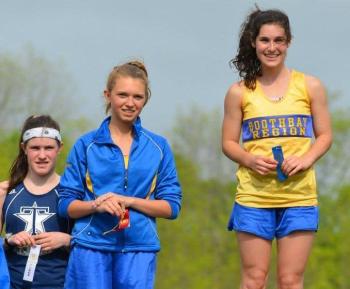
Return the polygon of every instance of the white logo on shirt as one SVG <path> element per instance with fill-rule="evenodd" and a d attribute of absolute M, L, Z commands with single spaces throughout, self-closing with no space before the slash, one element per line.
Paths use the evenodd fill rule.
<path fill-rule="evenodd" d="M 17 217 L 22 220 L 26 223 L 24 231 L 28 232 L 30 234 L 38 234 L 46 231 L 45 230 L 44 222 L 56 214 L 54 213 L 50 213 L 49 211 L 49 207 L 38 207 L 36 202 L 34 202 L 32 206 L 22 206 L 20 207 L 20 211 L 21 212 L 13 214 Z"/>

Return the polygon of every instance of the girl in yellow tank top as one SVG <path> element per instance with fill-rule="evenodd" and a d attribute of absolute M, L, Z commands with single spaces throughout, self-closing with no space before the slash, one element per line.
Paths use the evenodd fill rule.
<path fill-rule="evenodd" d="M 313 165 L 329 149 L 332 140 L 330 120 L 324 87 L 318 79 L 285 67 L 285 60 L 291 40 L 291 35 L 288 16 L 279 10 L 270 10 L 262 11 L 257 8 L 247 18 L 241 30 L 238 52 L 231 64 L 237 69 L 242 80 L 230 87 L 225 98 L 225 109 L 222 132 L 222 145 L 224 154 L 238 164 L 236 201 L 228 228 L 236 231 L 240 248 L 242 271 L 241 288 L 264 288 L 266 284 L 272 240 L 276 237 L 278 246 L 278 288 L 303 288 L 303 274 L 317 226 L 317 201 L 315 176 Z M 275 160 L 272 151 L 274 146 L 282 146 L 284 160 Z M 277 168 L 288 178 L 281 183 L 277 177 Z"/>
<path fill-rule="evenodd" d="M 283 148 L 284 156 L 303 156 L 310 148 L 313 133 L 310 101 L 305 82 L 305 75 L 292 69 L 286 92 L 280 100 L 274 101 L 265 93 L 259 81 L 255 90 L 244 88 L 242 98 L 242 111 L 243 115 L 242 126 L 242 140 L 244 149 L 251 154 L 272 158 L 272 147 L 279 145 Z M 315 174 L 312 167 L 306 169 L 301 173 L 291 175 L 285 182 L 279 182 L 276 176 L 276 171 L 271 171 L 267 174 L 262 175 L 244 166 L 240 166 L 237 173 L 238 185 L 236 197 L 236 203 L 252 207 L 275 207 L 308 206 L 317 205 Z"/>

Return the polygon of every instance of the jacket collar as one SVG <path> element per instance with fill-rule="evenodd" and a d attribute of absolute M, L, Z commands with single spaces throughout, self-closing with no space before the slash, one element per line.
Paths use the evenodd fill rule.
<path fill-rule="evenodd" d="M 96 132 L 95 138 L 94 138 L 96 142 L 103 143 L 107 143 L 114 144 L 111 138 L 110 130 L 109 129 L 109 125 L 111 120 L 111 116 L 110 116 L 106 118 L 105 118 Z M 135 139 L 138 140 L 142 129 L 140 117 L 137 117 L 133 124 L 133 130 Z"/>

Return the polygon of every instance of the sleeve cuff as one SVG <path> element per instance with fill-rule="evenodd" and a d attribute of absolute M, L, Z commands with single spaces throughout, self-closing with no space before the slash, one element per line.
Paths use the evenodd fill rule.
<path fill-rule="evenodd" d="M 58 205 L 58 214 L 62 217 L 69 218 L 68 212 L 68 208 L 71 203 L 72 202 L 76 199 L 72 198 L 70 199 L 63 199 L 59 200 Z"/>
<path fill-rule="evenodd" d="M 176 219 L 178 216 L 180 210 L 180 206 L 176 203 L 172 201 L 166 200 L 169 204 L 171 208 L 171 214 L 169 218 L 167 219 Z"/>

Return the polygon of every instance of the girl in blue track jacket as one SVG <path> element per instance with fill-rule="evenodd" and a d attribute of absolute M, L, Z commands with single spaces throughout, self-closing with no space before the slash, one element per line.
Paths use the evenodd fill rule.
<path fill-rule="evenodd" d="M 5 255 L 3 249 L 3 240 L 4 239 L 0 238 L 0 283 L 3 289 L 8 289 L 9 287 L 10 282 L 9 281 L 9 274 Z"/>
<path fill-rule="evenodd" d="M 107 104 L 106 112 L 110 111 L 111 115 L 103 121 L 99 128 L 81 137 L 75 144 L 69 155 L 66 168 L 61 180 L 59 208 L 59 213 L 75 219 L 72 241 L 72 249 L 66 276 L 65 288 L 73 289 L 77 288 L 149 289 L 153 288 L 156 265 L 156 253 L 161 249 L 156 227 L 156 217 L 176 219 L 181 207 L 181 190 L 171 149 L 165 139 L 143 128 L 140 121 L 139 116 L 150 95 L 147 72 L 145 66 L 140 61 L 133 61 L 115 67 L 109 75 L 104 93 Z"/>

